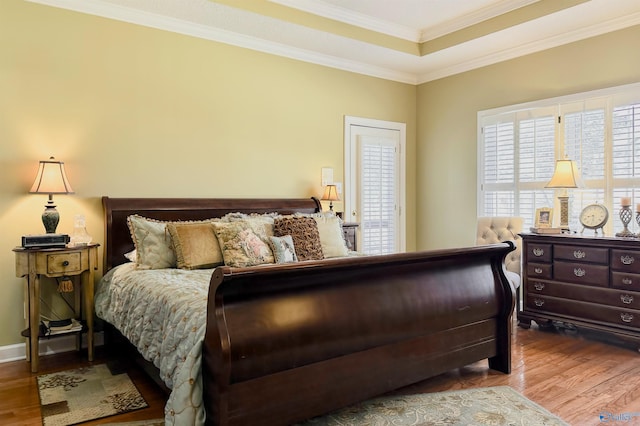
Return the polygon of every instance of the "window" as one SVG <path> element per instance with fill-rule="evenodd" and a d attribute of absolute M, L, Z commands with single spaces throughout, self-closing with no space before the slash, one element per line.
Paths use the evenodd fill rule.
<path fill-rule="evenodd" d="M 640 84 L 626 86 L 484 111 L 478 114 L 479 135 L 478 140 L 478 180 L 479 184 L 478 211 L 480 216 L 523 216 L 525 229 L 533 225 L 535 210 L 541 207 L 553 207 L 559 211 L 557 200 L 559 193 L 545 187 L 553 173 L 556 159 L 568 158 L 577 162 L 584 183 L 583 187 L 569 191 L 569 224 L 571 229 L 580 232 L 579 214 L 584 206 L 596 202 L 604 204 L 611 214 L 605 232 L 608 236 L 623 229 L 618 213 L 621 197 L 631 197 L 640 205 Z"/>

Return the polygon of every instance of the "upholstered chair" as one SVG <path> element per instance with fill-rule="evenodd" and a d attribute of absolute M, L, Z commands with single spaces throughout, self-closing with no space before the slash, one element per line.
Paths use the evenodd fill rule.
<path fill-rule="evenodd" d="M 515 241 L 516 249 L 508 254 L 505 259 L 506 276 L 516 289 L 521 285 L 521 255 L 522 243 L 521 238 L 518 234 L 522 231 L 523 221 L 521 217 L 479 217 L 477 224 L 477 229 L 476 244 L 481 245 L 497 243 L 509 240 Z"/>

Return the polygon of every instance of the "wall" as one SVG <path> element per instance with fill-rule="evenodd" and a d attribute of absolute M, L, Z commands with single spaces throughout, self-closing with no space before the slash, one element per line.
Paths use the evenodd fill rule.
<path fill-rule="evenodd" d="M 487 109 L 631 83 L 640 81 L 640 59 L 637 42 L 640 38 L 640 25 L 627 29 L 563 46 L 424 84 L 418 86 L 417 175 L 417 249 L 426 249 L 472 245 L 475 241 L 477 195 L 477 112 Z"/>
<path fill-rule="evenodd" d="M 27 194 L 37 169 L 37 162 L 52 155 L 65 161 L 67 173 L 76 194 L 54 196 L 62 219 L 57 231 L 71 233 L 74 214 L 85 214 L 90 233 L 98 243 L 103 243 L 101 196 L 128 197 L 306 197 L 321 194 L 320 167 L 334 167 L 336 180 L 343 180 L 343 117 L 347 115 L 407 123 L 407 207 L 408 249 L 415 249 L 415 150 L 416 86 L 391 82 L 268 55 L 244 49 L 16 0 L 1 0 L 0 5 L 0 203 L 0 268 L 3 296 L 0 300 L 0 346 L 20 343 L 19 331 L 23 328 L 23 281 L 15 276 L 12 248 L 19 244 L 21 235 L 44 232 L 40 218 L 47 196 Z"/>

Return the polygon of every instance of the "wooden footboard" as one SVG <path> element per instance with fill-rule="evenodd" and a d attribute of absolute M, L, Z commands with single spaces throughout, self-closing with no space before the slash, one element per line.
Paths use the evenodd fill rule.
<path fill-rule="evenodd" d="M 237 269 L 218 267 L 213 274 L 209 291 L 207 327 L 203 351 L 203 377 L 207 425 L 288 425 L 417 382 L 446 371 L 488 358 L 490 367 L 505 373 L 510 373 L 511 320 L 516 294 L 504 274 L 504 256 L 515 248 L 512 242 L 472 248 L 351 258 Z"/>

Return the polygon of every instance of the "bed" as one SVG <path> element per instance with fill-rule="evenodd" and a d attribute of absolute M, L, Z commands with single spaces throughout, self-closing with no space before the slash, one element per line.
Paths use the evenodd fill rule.
<path fill-rule="evenodd" d="M 198 294 L 194 307 L 173 307 L 165 309 L 178 314 L 178 320 L 152 328 L 142 314 L 158 318 L 164 308 L 147 308 L 153 304 L 139 301 L 128 309 L 135 319 L 123 319 L 122 299 L 134 293 L 144 298 L 142 286 L 135 284 L 135 291 L 124 291 L 110 300 L 110 282 L 127 270 L 136 270 L 124 256 L 135 248 L 126 222 L 130 214 L 165 221 L 198 221 L 221 217 L 231 212 L 279 215 L 312 214 L 322 210 L 318 199 L 152 199 L 103 197 L 105 222 L 104 276 L 96 292 L 96 313 L 115 328 L 136 345 L 170 391 L 165 420 L 169 424 L 248 425 L 289 425 L 487 358 L 490 368 L 509 374 L 511 367 L 511 320 L 516 292 L 505 276 L 504 257 L 515 248 L 512 242 L 465 248 L 376 256 L 350 256 L 300 262 L 246 267 L 221 266 L 193 271 L 176 269 L 135 272 L 141 275 L 168 274 L 167 282 L 180 282 L 187 275 L 197 283 L 180 285 L 157 296 L 163 304 L 177 303 L 185 294 Z M 135 323 L 148 328 L 145 332 L 128 330 Z M 177 328 L 187 332 L 187 337 L 177 334 Z M 186 343 L 186 349 L 178 349 L 178 343 Z"/>

